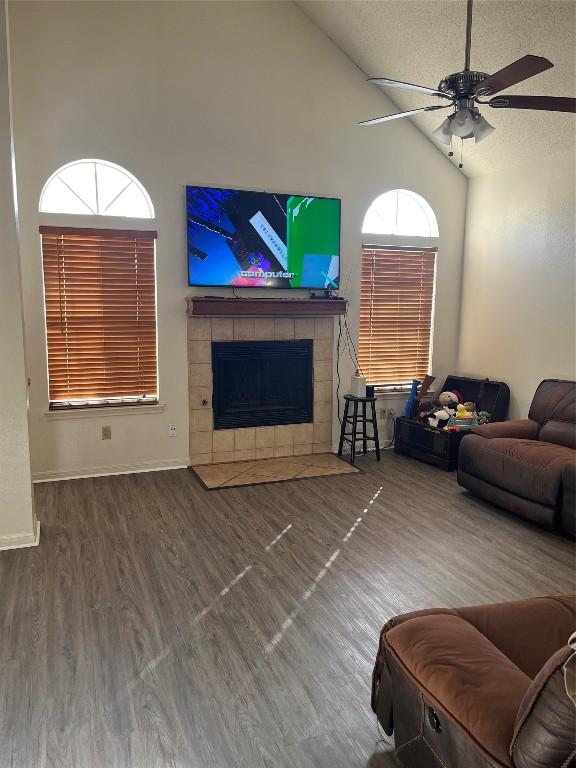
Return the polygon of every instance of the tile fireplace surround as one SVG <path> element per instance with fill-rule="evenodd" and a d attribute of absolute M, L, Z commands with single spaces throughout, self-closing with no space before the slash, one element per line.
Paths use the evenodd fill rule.
<path fill-rule="evenodd" d="M 328 307 L 332 302 L 323 301 L 318 308 L 318 316 L 313 316 L 315 302 L 291 300 L 273 300 L 260 299 L 243 305 L 237 304 L 246 300 L 225 300 L 215 309 L 205 306 L 206 316 L 198 309 L 202 300 L 188 299 L 188 350 L 191 465 L 198 465 L 330 452 L 332 439 L 334 328 L 334 315 L 343 313 L 342 306 Z M 314 393 L 313 423 L 233 429 L 213 430 L 211 341 L 266 341 L 287 339 L 313 339 Z M 252 317 L 245 315 L 252 307 L 258 316 Z M 305 310 L 310 314 L 303 316 Z"/>

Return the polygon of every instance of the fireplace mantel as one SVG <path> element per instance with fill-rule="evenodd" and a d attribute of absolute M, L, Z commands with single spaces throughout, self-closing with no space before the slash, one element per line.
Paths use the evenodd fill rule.
<path fill-rule="evenodd" d="M 342 315 L 346 314 L 347 300 L 342 298 L 332 299 L 298 299 L 276 298 L 239 298 L 217 297 L 186 297 L 188 317 L 244 316 L 249 317 L 265 316 L 282 317 L 321 317 Z"/>

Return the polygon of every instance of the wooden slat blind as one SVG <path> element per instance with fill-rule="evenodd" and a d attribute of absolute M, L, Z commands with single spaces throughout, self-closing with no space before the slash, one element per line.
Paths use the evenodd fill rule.
<path fill-rule="evenodd" d="M 402 385 L 428 374 L 431 339 L 436 250 L 432 249 L 401 249 L 364 247 L 362 255 L 359 351 L 358 357 L 361 370 L 369 383 L 377 385 Z"/>
<path fill-rule="evenodd" d="M 155 232 L 41 227 L 48 355 L 49 397 L 51 408 L 96 405 L 120 404 L 157 401 L 157 343 L 156 339 Z"/>

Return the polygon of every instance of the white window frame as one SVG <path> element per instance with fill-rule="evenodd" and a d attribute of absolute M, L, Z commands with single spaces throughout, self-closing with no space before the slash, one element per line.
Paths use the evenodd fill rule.
<path fill-rule="evenodd" d="M 425 198 L 414 191 L 400 188 L 390 190 L 375 198 L 366 212 L 361 230 L 364 235 L 388 235 L 415 238 L 437 238 L 439 235 L 437 219 L 432 208 Z M 399 213 L 402 202 L 406 203 L 420 213 L 411 227 L 403 227 L 399 221 Z M 386 225 L 386 221 L 393 221 L 392 225 Z"/>
<path fill-rule="evenodd" d="M 388 190 L 378 195 L 369 206 L 363 219 L 361 248 L 401 248 L 420 250 L 424 248 L 435 248 L 436 252 L 429 355 L 429 374 L 432 367 L 434 351 L 434 337 L 436 314 L 437 281 L 440 253 L 439 229 L 436 216 L 431 206 L 425 198 L 411 190 L 399 188 Z M 373 231 L 365 225 L 370 211 L 383 204 L 397 205 L 397 194 L 405 194 L 418 204 L 426 219 L 429 231 L 435 234 L 425 235 L 407 231 L 399 231 L 396 227 L 394 232 Z M 376 386 L 378 396 L 393 396 L 410 390 L 410 384 L 401 384 L 397 385 Z"/>
<path fill-rule="evenodd" d="M 151 199 L 144 185 L 131 173 L 121 166 L 111 162 L 99 159 L 80 159 L 67 164 L 56 170 L 45 183 L 40 196 L 39 213 L 47 213 L 80 216 L 105 216 L 136 219 L 155 219 L 155 212 Z M 68 170 L 81 166 L 93 166 L 87 170 L 93 171 L 93 199 L 87 200 L 80 190 L 74 189 L 74 185 L 62 178 Z M 85 211 L 71 211 L 61 207 L 51 205 L 47 199 L 55 185 L 64 185 L 78 200 L 86 209 Z M 98 168 L 103 168 L 114 171 L 118 177 L 123 175 L 125 182 L 118 192 L 104 205 L 101 201 L 105 199 L 100 188 L 103 183 L 99 178 Z M 123 212 L 117 212 L 109 213 L 110 208 L 116 203 L 120 202 L 123 195 L 132 188 L 136 189 L 142 204 L 147 210 L 147 215 L 136 215 L 127 209 Z"/>

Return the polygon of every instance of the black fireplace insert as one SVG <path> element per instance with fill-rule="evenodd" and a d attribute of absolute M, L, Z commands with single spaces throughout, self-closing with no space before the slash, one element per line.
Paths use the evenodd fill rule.
<path fill-rule="evenodd" d="M 303 423 L 313 422 L 313 339 L 301 340 L 212 342 L 213 396 L 214 429 L 223 429 Z"/>

